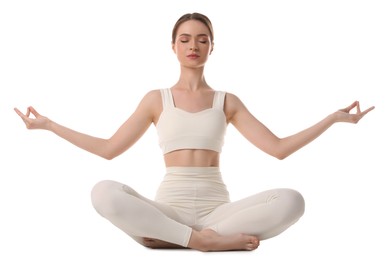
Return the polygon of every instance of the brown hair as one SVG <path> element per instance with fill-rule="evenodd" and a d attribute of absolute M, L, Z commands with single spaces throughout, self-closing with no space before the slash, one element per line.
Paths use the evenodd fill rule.
<path fill-rule="evenodd" d="M 173 28 L 172 35 L 172 43 L 174 43 L 176 39 L 177 33 L 177 31 L 180 25 L 185 22 L 191 20 L 196 20 L 201 22 L 209 29 L 210 33 L 210 39 L 213 44 L 214 36 L 214 34 L 212 24 L 209 18 L 206 16 L 202 14 L 194 12 L 195 13 L 188 13 L 183 15 L 178 19 Z"/>

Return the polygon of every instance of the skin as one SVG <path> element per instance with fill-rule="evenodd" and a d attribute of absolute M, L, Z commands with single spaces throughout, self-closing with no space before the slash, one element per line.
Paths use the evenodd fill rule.
<path fill-rule="evenodd" d="M 145 94 L 133 113 L 118 129 L 109 139 L 103 139 L 78 132 L 61 125 L 40 114 L 32 107 L 28 107 L 25 114 L 15 107 L 15 111 L 24 122 L 28 129 L 42 129 L 50 131 L 80 148 L 109 160 L 113 159 L 131 147 L 144 134 L 151 124 L 156 125 L 163 108 L 159 90 L 153 90 Z M 363 111 L 360 108 L 359 102 L 355 101 L 347 107 L 337 110 L 310 127 L 287 137 L 279 138 L 249 112 L 241 100 L 235 94 L 227 93 L 225 100 L 224 110 L 227 122 L 233 125 L 248 140 L 262 151 L 281 160 L 287 157 L 314 140 L 334 124 L 339 122 L 356 123 L 374 108 L 373 106 Z M 172 48 L 180 64 L 180 77 L 172 89 L 175 105 L 179 109 L 194 113 L 211 107 L 214 94 L 214 90 L 207 84 L 204 75 L 204 67 L 214 47 L 210 37 L 210 32 L 204 24 L 196 20 L 189 20 L 179 26 L 176 40 L 172 44 Z M 193 230 L 188 246 L 190 248 L 202 251 L 255 250 L 260 243 L 257 237 L 246 234 L 238 234 L 230 236 L 221 236 L 211 229 Z M 198 150 L 189 149 L 174 151 L 163 156 L 166 167 L 175 166 L 219 166 L 219 153 L 208 150 Z M 181 248 L 179 246 L 155 239 L 144 238 L 143 245 L 152 248 Z M 189 57 L 193 53 L 196 57 Z"/>

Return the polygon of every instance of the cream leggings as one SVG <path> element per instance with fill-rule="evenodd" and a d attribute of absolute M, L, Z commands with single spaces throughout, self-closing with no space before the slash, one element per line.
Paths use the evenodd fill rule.
<path fill-rule="evenodd" d="M 98 213 L 141 244 L 143 237 L 158 239 L 182 246 L 187 247 L 192 230 L 212 229 L 221 235 L 227 235 L 243 233 L 256 236 L 261 240 L 268 239 L 281 233 L 297 221 L 304 214 L 304 199 L 298 192 L 288 189 L 275 189 L 262 192 L 234 202 L 230 202 L 228 192 L 224 184 L 218 167 L 169 167 L 163 180 L 157 192 L 155 200 L 147 199 L 128 186 L 114 181 L 107 180 L 97 183 L 92 191 L 92 203 Z"/>

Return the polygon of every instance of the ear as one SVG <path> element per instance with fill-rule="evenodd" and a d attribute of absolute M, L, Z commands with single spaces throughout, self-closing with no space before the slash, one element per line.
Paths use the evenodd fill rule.
<path fill-rule="evenodd" d="M 174 53 L 176 54 L 175 45 L 176 44 L 172 42 L 171 45 L 171 47 Z"/>
<path fill-rule="evenodd" d="M 212 42 L 210 51 L 209 55 L 211 55 L 214 49 L 214 42 L 213 44 Z"/>

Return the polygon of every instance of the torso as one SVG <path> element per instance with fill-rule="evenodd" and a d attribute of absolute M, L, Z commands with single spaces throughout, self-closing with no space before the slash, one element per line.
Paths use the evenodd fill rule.
<path fill-rule="evenodd" d="M 219 159 L 220 155 L 217 151 L 198 149 L 181 149 L 168 153 L 164 155 L 165 166 L 168 167 L 176 166 L 187 167 L 219 167 Z M 191 113 L 195 113 L 201 111 L 211 108 L 213 102 L 214 92 L 211 88 L 198 92 L 194 93 L 183 90 L 172 88 L 175 105 L 178 108 Z M 156 109 L 157 116 L 156 117 L 158 120 L 163 110 L 163 105 L 159 96 L 160 102 L 157 102 L 158 109 Z M 157 119 L 153 124 L 157 125 Z"/>

